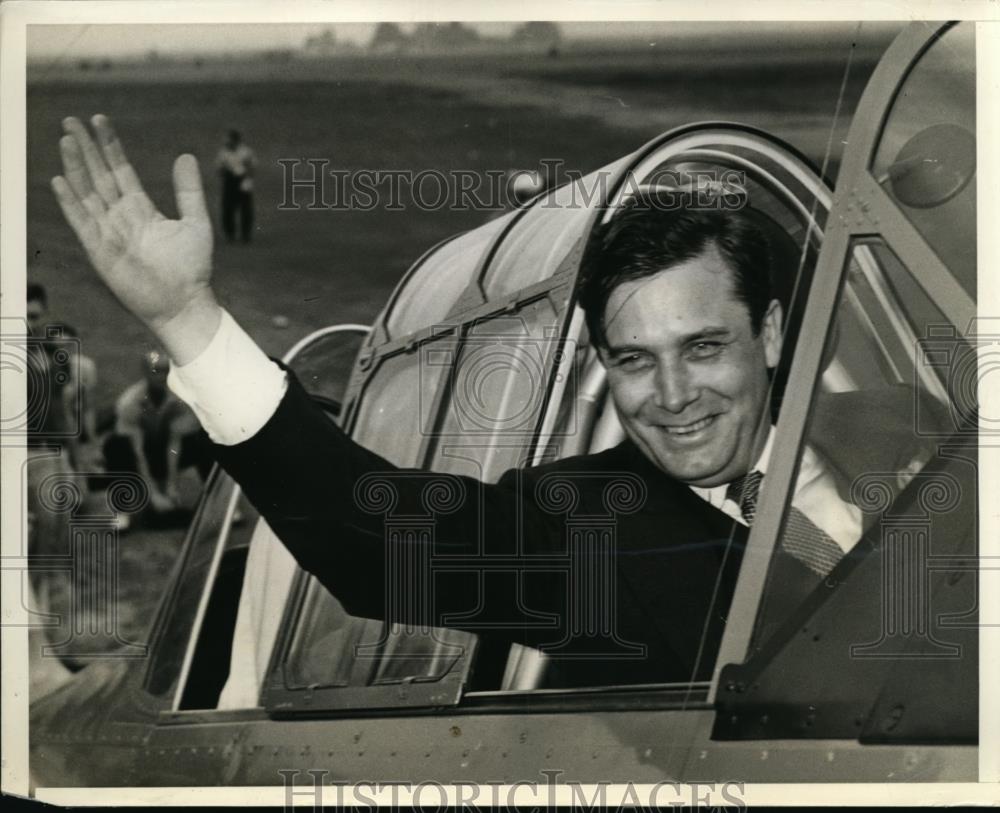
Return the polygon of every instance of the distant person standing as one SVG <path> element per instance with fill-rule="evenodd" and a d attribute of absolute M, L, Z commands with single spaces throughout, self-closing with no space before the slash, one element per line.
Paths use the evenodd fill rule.
<path fill-rule="evenodd" d="M 230 130 L 223 148 L 219 151 L 216 162 L 220 172 L 222 181 L 222 226 L 227 242 L 233 242 L 236 235 L 236 219 L 239 215 L 241 239 L 245 242 L 250 242 L 253 224 L 253 175 L 256 165 L 256 158 L 252 150 L 242 140 L 241 134 L 235 130 Z"/>

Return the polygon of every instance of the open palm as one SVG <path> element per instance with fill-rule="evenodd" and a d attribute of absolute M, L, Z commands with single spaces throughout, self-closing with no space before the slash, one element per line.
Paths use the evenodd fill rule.
<path fill-rule="evenodd" d="M 173 179 L 180 220 L 169 220 L 154 207 L 142 186 L 107 118 L 99 115 L 92 119 L 97 145 L 79 119 L 69 118 L 63 122 L 66 133 L 59 142 L 65 175 L 54 178 L 51 184 L 65 217 L 74 230 L 99 276 L 126 308 L 155 330 L 201 298 L 210 295 L 212 229 L 206 207 L 197 161 L 192 155 L 180 155 L 173 165 Z"/>

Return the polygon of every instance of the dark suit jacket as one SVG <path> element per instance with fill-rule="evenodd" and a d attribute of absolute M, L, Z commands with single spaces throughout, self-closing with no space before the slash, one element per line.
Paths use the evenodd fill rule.
<path fill-rule="evenodd" d="M 221 465 L 231 473 L 302 567 L 317 577 L 353 616 L 464 629 L 538 647 L 553 654 L 564 685 L 671 682 L 709 679 L 715 660 L 748 530 L 662 472 L 629 441 L 605 452 L 508 472 L 491 486 L 469 478 L 400 469 L 348 439 L 311 400 L 291 373 L 288 391 L 270 421 L 251 439 L 233 447 L 216 447 Z M 869 443 L 856 444 L 869 456 L 864 465 L 881 466 Z M 435 495 L 426 490 L 433 481 L 439 484 Z M 484 576 L 484 561 L 495 566 Z"/>

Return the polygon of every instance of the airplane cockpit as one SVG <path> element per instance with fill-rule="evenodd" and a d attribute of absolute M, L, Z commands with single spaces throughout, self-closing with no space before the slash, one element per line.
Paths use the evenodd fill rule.
<path fill-rule="evenodd" d="M 770 238 L 779 288 L 795 331 L 831 200 L 830 190 L 803 158 L 766 134 L 730 124 L 694 126 L 670 133 L 617 162 L 535 198 L 528 205 L 432 249 L 411 268 L 364 339 L 345 391 L 342 422 L 359 442 L 401 467 L 468 475 L 490 483 L 508 469 L 605 449 L 623 438 L 600 363 L 572 297 L 580 260 L 592 230 L 638 193 L 654 192 L 664 207 L 695 198 L 704 205 L 748 209 Z M 411 697 L 458 669 L 463 681 L 495 692 L 559 688 L 546 682 L 546 657 L 518 644 L 497 653 L 472 633 L 439 629 L 421 636 L 383 629 L 382 621 L 350 619 L 321 585 L 308 579 L 303 591 L 299 631 L 289 645 L 286 675 L 294 686 L 329 686 L 332 693 L 412 681 Z M 317 358 L 343 358 L 326 350 L 342 341 L 343 334 L 327 334 L 290 357 L 289 363 L 308 382 L 335 377 L 307 369 Z M 360 648 L 380 653 L 363 659 L 349 657 Z M 778 372 L 782 386 L 788 372 L 787 362 Z"/>

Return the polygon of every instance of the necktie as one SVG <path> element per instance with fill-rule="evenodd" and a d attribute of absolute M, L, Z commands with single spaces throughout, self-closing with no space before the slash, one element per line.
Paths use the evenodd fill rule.
<path fill-rule="evenodd" d="M 783 531 L 780 544 L 788 553 L 800 561 L 821 578 L 826 576 L 842 557 L 843 553 L 839 545 L 797 508 L 791 507 Z M 764 476 L 761 472 L 754 470 L 730 483 L 727 489 L 727 497 L 739 505 L 742 515 L 749 525 L 753 523 L 760 486 Z"/>

